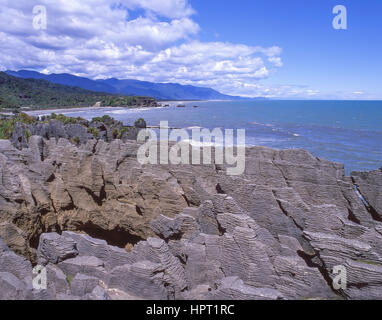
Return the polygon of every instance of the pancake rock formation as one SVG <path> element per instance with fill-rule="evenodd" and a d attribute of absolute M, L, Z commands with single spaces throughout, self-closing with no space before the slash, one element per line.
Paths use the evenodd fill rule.
<path fill-rule="evenodd" d="M 92 139 L 78 146 L 63 138 L 48 140 L 40 136 L 32 136 L 25 147 L 19 150 L 6 140 L 0 140 L 0 299 L 271 299 L 382 299 L 382 170 L 345 176 L 343 165 L 316 158 L 304 150 L 274 150 L 262 147 L 248 148 L 246 152 L 246 170 L 242 176 L 227 176 L 225 165 L 142 165 L 137 162 L 138 142 L 115 140 L 108 142 Z M 37 265 L 44 267 L 47 274 L 47 289 L 35 289 L 33 267 Z M 336 274 L 332 271 L 337 265 L 346 268 L 346 286 L 337 290 L 333 284 Z"/>

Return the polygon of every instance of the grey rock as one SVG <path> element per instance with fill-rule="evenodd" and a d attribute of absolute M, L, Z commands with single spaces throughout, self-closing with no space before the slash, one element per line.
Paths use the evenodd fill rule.
<path fill-rule="evenodd" d="M 356 299 L 379 298 L 382 257 L 382 225 L 379 215 L 381 176 L 379 171 L 366 174 L 356 173 L 351 177 L 345 177 L 343 165 L 316 158 L 304 150 L 274 150 L 262 147 L 246 148 L 247 160 L 245 174 L 235 177 L 227 176 L 224 165 L 193 166 L 183 165 L 140 165 L 135 157 L 140 144 L 130 141 L 114 140 L 108 143 L 91 139 L 77 147 L 62 137 L 58 127 L 53 130 L 57 135 L 53 139 L 31 136 L 27 147 L 20 150 L 13 147 L 9 141 L 0 141 L 0 205 L 3 222 L 18 232 L 3 232 L 5 244 L 12 243 L 11 249 L 31 259 L 35 253 L 29 245 L 35 246 L 42 232 L 66 230 L 60 236 L 41 236 L 39 255 L 46 255 L 49 269 L 55 264 L 62 272 L 52 270 L 56 293 L 47 291 L 55 297 L 90 298 L 92 291 L 80 296 L 67 294 L 63 279 L 81 274 L 103 281 L 101 287 L 113 299 L 182 299 L 187 298 L 268 299 L 328 299 L 347 298 Z M 25 282 L 32 267 L 0 245 L 0 271 L 13 273 L 19 280 Z M 344 265 L 349 272 L 349 288 L 342 292 L 332 291 L 333 266 Z M 39 128 L 50 138 L 53 129 L 48 124 Z M 75 252 L 74 247 L 78 250 L 78 256 L 68 258 L 67 252 Z M 105 141 L 109 139 L 108 128 L 103 132 Z M 47 298 L 46 293 L 42 292 L 36 298 Z M 102 298 L 101 290 L 93 296 Z"/>
<path fill-rule="evenodd" d="M 56 265 L 50 264 L 49 263 L 46 267 L 47 271 L 47 281 L 48 289 L 52 291 L 53 295 L 57 296 L 59 294 L 67 294 L 69 291 L 69 287 L 68 280 L 66 276 L 61 269 L 59 269 Z"/>
<path fill-rule="evenodd" d="M 347 271 L 347 288 L 345 292 L 350 298 L 355 299 L 369 299 L 382 300 L 382 264 L 360 259 L 356 261 L 352 260 L 347 260 L 344 265 Z M 359 292 L 353 289 L 357 288 L 361 291 Z"/>
<path fill-rule="evenodd" d="M 9 249 L 2 239 L 0 237 L 0 256 L 3 252 L 4 253 L 9 251 Z"/>
<path fill-rule="evenodd" d="M 82 300 L 98 300 L 100 301 L 111 300 L 111 298 L 107 291 L 103 288 L 99 286 L 96 286 L 91 293 L 88 294 L 83 297 Z"/>
<path fill-rule="evenodd" d="M 94 277 L 100 280 L 107 281 L 108 276 L 106 271 L 104 267 L 104 262 L 96 257 L 79 256 L 75 258 L 69 259 L 62 262 L 57 265 L 63 272 L 67 276 L 74 278 L 78 274 L 82 274 Z"/>
<path fill-rule="evenodd" d="M 331 256 L 336 257 L 336 260 L 345 262 L 349 258 L 355 260 L 359 259 L 363 259 L 377 262 L 380 261 L 379 255 L 374 252 L 371 245 L 367 243 L 358 240 L 352 239 L 346 239 L 335 235 L 319 233 L 305 232 L 303 233 L 310 241 L 313 247 L 323 256 L 329 257 Z M 331 268 L 334 266 L 329 263 L 328 267 Z"/>
<path fill-rule="evenodd" d="M 352 172 L 352 178 L 364 200 L 366 205 L 369 207 L 370 212 L 374 219 L 379 220 L 377 221 L 382 222 L 382 167 L 381 169 L 369 172 Z"/>
<path fill-rule="evenodd" d="M 14 127 L 14 131 L 13 132 L 10 140 L 14 146 L 18 149 L 26 148 L 28 145 L 28 140 L 25 131 L 26 129 L 24 125 L 17 123 L 16 123 Z"/>
<path fill-rule="evenodd" d="M 21 255 L 28 256 L 28 250 L 27 250 L 29 247 L 25 239 L 25 235 L 23 231 L 17 227 L 12 223 L 6 222 L 2 223 L 0 223 L 0 236 L 4 241 L 9 248 L 16 253 Z"/>
<path fill-rule="evenodd" d="M 196 235 L 200 233 L 200 227 L 195 218 L 191 216 L 184 213 L 183 214 L 179 214 L 176 218 L 172 219 L 168 217 L 162 215 L 157 219 L 152 221 L 151 227 L 155 233 L 165 240 L 178 239 L 178 240 L 182 238 L 187 239 L 191 238 Z"/>
<path fill-rule="evenodd" d="M 56 233 L 50 233 L 41 235 L 38 250 L 38 258 L 39 264 L 45 265 L 48 263 L 57 264 L 67 259 L 73 258 L 78 255 L 78 251 L 76 247 L 76 243 L 72 240 L 64 237 Z"/>
<path fill-rule="evenodd" d="M 54 300 L 57 298 L 53 294 L 51 290 L 37 290 L 29 288 L 29 289 L 26 290 L 25 297 L 26 300 L 40 300 L 47 301 Z"/>
<path fill-rule="evenodd" d="M 160 264 L 156 264 L 148 261 L 143 261 L 135 264 L 118 267 L 113 270 L 110 275 L 110 280 L 108 287 L 112 289 L 119 289 L 140 299 L 153 300 L 166 300 L 169 298 L 168 293 L 162 281 L 164 276 L 164 271 Z"/>
<path fill-rule="evenodd" d="M 13 252 L 11 251 L 7 251 L 9 252 L 4 252 L 0 254 L 0 272 L 6 272 L 11 273 L 15 276 L 20 279 L 23 279 L 32 275 L 32 264 L 28 260 L 23 257 L 17 255 Z"/>
<path fill-rule="evenodd" d="M 191 290 L 185 292 L 181 294 L 181 299 L 184 300 L 188 300 L 192 301 L 199 300 L 204 300 L 208 299 L 210 294 L 213 290 L 211 286 L 207 285 L 200 285 L 195 288 Z"/>
<path fill-rule="evenodd" d="M 283 295 L 278 291 L 273 289 L 265 288 L 256 288 L 250 287 L 245 285 L 243 281 L 237 277 L 228 277 L 221 280 L 216 291 L 209 293 L 207 297 L 212 300 L 279 300 L 283 299 Z"/>
<path fill-rule="evenodd" d="M 91 138 L 89 133 L 88 132 L 87 128 L 80 124 L 70 124 L 65 126 L 66 133 L 69 139 L 73 139 L 74 138 L 79 140 L 79 143 L 83 144 L 86 143 L 89 138 Z"/>
<path fill-rule="evenodd" d="M 54 138 L 57 140 L 61 138 L 67 139 L 68 137 L 65 127 L 65 126 L 62 122 L 55 120 L 51 120 L 49 121 L 49 125 L 48 138 L 50 139 Z"/>
<path fill-rule="evenodd" d="M 275 287 L 288 299 L 336 299 L 337 297 L 335 293 L 330 288 L 320 272 L 318 268 L 308 267 L 302 258 L 296 257 L 287 257 L 277 256 L 274 262 L 275 271 L 279 278 L 275 282 Z M 314 292 L 310 289 L 314 287 Z"/>
<path fill-rule="evenodd" d="M 204 244 L 196 243 L 191 243 L 187 242 L 183 244 L 182 252 L 183 256 L 182 260 L 185 262 L 185 272 L 186 278 L 188 282 L 188 287 L 190 291 L 200 286 L 206 285 L 211 288 L 217 280 L 223 278 L 224 274 L 220 268 L 220 264 L 213 261 L 208 260 L 206 251 L 206 247 Z"/>
<path fill-rule="evenodd" d="M 74 241 L 77 249 L 79 256 L 90 256 L 95 257 L 103 261 L 104 265 L 107 270 L 111 270 L 118 266 L 122 266 L 128 264 L 130 264 L 134 262 L 132 255 L 125 250 L 117 247 L 109 246 L 106 241 L 98 239 L 93 238 L 87 235 L 74 233 L 75 232 L 63 232 L 62 236 L 70 241 Z"/>
<path fill-rule="evenodd" d="M 59 294 L 56 296 L 56 300 L 63 301 L 74 301 L 81 300 L 81 297 L 71 295 L 67 294 Z"/>
<path fill-rule="evenodd" d="M 84 296 L 84 295 L 92 293 L 95 288 L 99 285 L 99 279 L 82 274 L 77 274 L 72 281 L 70 287 L 71 293 L 76 296 Z"/>
<path fill-rule="evenodd" d="M 165 239 L 168 239 L 176 237 L 180 237 L 182 236 L 181 231 L 182 221 L 179 219 L 172 219 L 161 215 L 160 217 L 152 222 L 151 225 L 152 228 L 155 233 L 161 236 Z"/>
<path fill-rule="evenodd" d="M 187 287 L 187 282 L 185 278 L 185 271 L 179 259 L 175 258 L 171 252 L 167 244 L 162 240 L 155 238 L 149 238 L 146 242 L 142 242 L 134 247 L 133 253 L 137 262 L 142 261 L 149 261 L 155 264 L 158 264 L 163 271 L 163 273 L 160 278 L 158 273 L 156 277 L 156 281 L 161 282 L 164 288 L 165 285 L 169 295 L 174 297 Z"/>
<path fill-rule="evenodd" d="M 15 276 L 12 274 L 8 272 L 0 272 L 0 300 L 21 300 L 25 299 L 25 291 L 26 287 L 24 283 Z"/>
<path fill-rule="evenodd" d="M 217 219 L 216 213 L 214 209 L 214 206 L 212 201 L 205 201 L 199 208 L 198 217 L 197 221 L 201 228 L 201 232 L 207 234 L 218 235 L 220 234 L 219 225 Z"/>

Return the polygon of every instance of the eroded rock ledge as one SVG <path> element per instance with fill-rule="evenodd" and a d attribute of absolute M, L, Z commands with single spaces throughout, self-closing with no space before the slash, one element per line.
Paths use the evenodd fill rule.
<path fill-rule="evenodd" d="M 279 151 L 261 147 L 247 148 L 246 174 L 236 177 L 227 177 L 224 166 L 142 166 L 136 161 L 137 142 L 115 140 L 110 143 L 92 140 L 78 147 L 66 139 L 48 140 L 32 135 L 28 147 L 21 150 L 14 148 L 9 141 L 0 140 L 0 239 L 0 298 L 71 299 L 243 299 L 361 299 L 382 298 L 382 226 L 381 217 L 382 171 L 358 173 L 346 178 L 342 165 L 315 158 L 305 150 L 289 150 Z M 47 265 L 49 290 L 36 291 L 31 288 L 32 263 Z M 335 291 L 331 285 L 335 265 L 345 265 L 348 275 L 347 290 Z"/>

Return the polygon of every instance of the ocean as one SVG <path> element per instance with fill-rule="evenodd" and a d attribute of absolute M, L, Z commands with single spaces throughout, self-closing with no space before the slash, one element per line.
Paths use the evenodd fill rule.
<path fill-rule="evenodd" d="M 186 108 L 177 108 L 173 105 L 169 108 L 132 109 L 110 108 L 91 110 L 67 110 L 58 112 L 69 116 L 80 117 L 88 119 L 106 114 L 131 126 L 137 118 L 143 117 L 150 126 L 158 126 L 160 121 L 168 121 L 170 127 L 183 128 L 201 127 L 211 129 L 215 128 L 230 129 L 246 129 L 246 144 L 264 146 L 280 149 L 301 148 L 308 150 L 315 156 L 337 162 L 344 163 L 346 172 L 372 170 L 382 167 L 382 101 L 287 101 L 260 100 L 256 101 L 227 101 L 185 102 Z M 34 112 L 31 114 L 42 114 L 42 112 Z M 192 108 L 195 104 L 199 108 Z"/>

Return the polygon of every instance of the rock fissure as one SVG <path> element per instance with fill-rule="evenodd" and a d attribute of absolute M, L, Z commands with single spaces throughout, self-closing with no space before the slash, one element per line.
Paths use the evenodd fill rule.
<path fill-rule="evenodd" d="M 374 221 L 382 222 L 382 219 L 380 215 L 377 211 L 366 199 L 362 193 L 358 185 L 355 183 L 354 178 L 352 178 L 353 182 L 354 189 L 364 205 L 366 209 L 370 214 Z"/>

